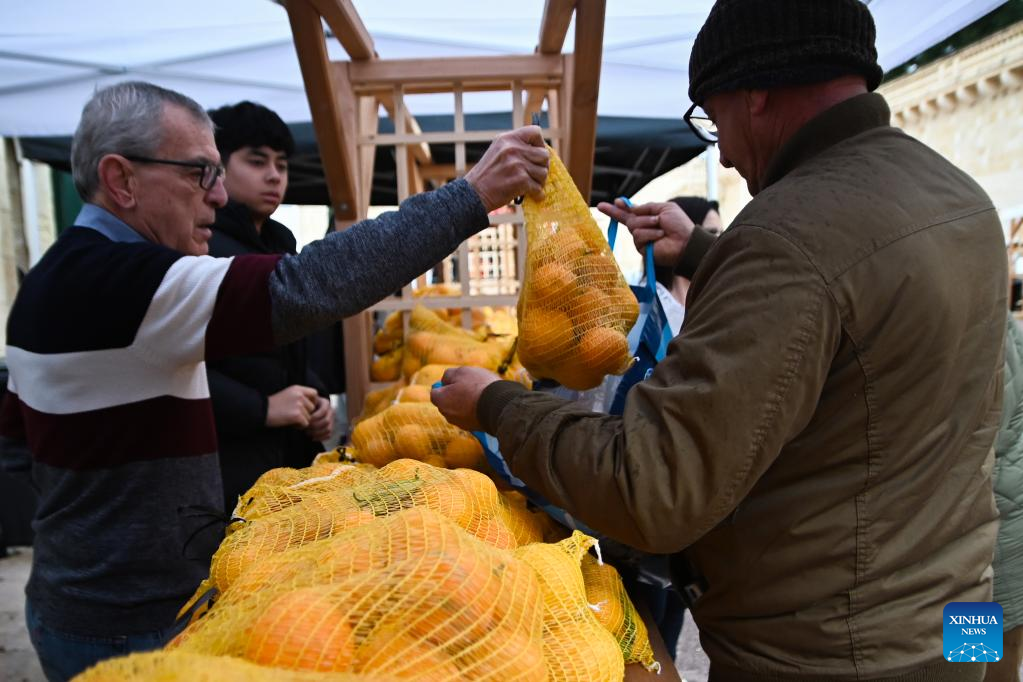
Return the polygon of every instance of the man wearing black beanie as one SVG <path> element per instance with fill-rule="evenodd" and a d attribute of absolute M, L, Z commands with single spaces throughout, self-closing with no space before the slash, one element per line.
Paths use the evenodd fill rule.
<path fill-rule="evenodd" d="M 871 92 L 880 82 L 871 14 L 859 0 L 718 0 L 695 41 L 690 66 L 690 99 L 709 116 L 699 134 L 718 138 L 723 166 L 737 168 L 754 197 L 717 240 L 694 226 L 674 203 L 599 207 L 628 226 L 640 250 L 652 241 L 657 262 L 692 280 L 684 326 L 651 377 L 631 390 L 622 417 L 594 415 L 558 399 L 472 370 L 454 370 L 433 398 L 452 421 L 496 434 L 514 475 L 595 530 L 653 553 L 686 552 L 707 583 L 693 609 L 714 682 L 847 680 L 900 682 L 982 680 L 985 665 L 953 663 L 941 637 L 946 603 L 990 601 L 992 552 L 998 523 L 991 482 L 991 449 L 999 421 L 1007 275 L 1003 235 L 994 207 L 979 185 L 941 156 L 892 126 L 885 99 Z"/>

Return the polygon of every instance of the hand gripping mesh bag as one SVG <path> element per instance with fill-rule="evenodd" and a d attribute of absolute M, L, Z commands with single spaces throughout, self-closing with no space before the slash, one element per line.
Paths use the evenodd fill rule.
<path fill-rule="evenodd" d="M 626 336 L 638 316 L 638 304 L 623 277 L 609 246 L 561 160 L 550 150 L 550 166 L 542 202 L 526 197 L 523 202 L 528 241 L 523 286 L 518 303 L 519 332 L 518 353 L 522 364 L 537 379 L 552 379 L 571 389 L 584 390 L 597 386 L 606 374 L 621 374 L 629 367 L 631 357 Z"/>
<path fill-rule="evenodd" d="M 439 467 L 458 468 L 478 468 L 483 466 L 483 448 L 472 434 L 450 424 L 431 402 L 399 402 L 389 406 L 374 416 L 361 420 L 353 429 L 352 440 L 358 461 L 380 467 L 400 458 L 416 459 Z"/>

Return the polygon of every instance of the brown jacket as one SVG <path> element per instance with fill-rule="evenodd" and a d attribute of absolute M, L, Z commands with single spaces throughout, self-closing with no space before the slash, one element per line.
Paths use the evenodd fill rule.
<path fill-rule="evenodd" d="M 502 382 L 488 387 L 477 410 L 485 427 L 495 433 L 515 475 L 595 529 L 650 552 L 675 552 L 687 547 L 710 587 L 693 610 L 716 680 L 815 679 L 979 679 L 983 666 L 951 665 L 942 660 L 942 608 L 950 601 L 989 600 L 997 514 L 991 490 L 992 445 L 999 421 L 1006 294 L 1006 263 L 1001 226 L 989 199 L 975 182 L 931 149 L 891 127 L 884 98 L 870 93 L 839 104 L 808 123 L 777 153 L 763 189 L 705 254 L 691 284 L 684 327 L 649 380 L 633 388 L 621 418 L 583 412 L 569 403 Z"/>

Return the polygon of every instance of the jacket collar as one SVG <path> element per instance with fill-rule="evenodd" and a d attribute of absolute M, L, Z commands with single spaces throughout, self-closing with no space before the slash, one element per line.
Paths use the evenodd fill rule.
<path fill-rule="evenodd" d="M 279 253 L 288 252 L 292 249 L 290 237 L 291 233 L 281 224 L 268 218 L 264 223 L 261 231 L 257 231 L 249 209 L 244 204 L 234 201 L 229 201 L 227 205 L 217 211 L 213 229 L 224 233 L 228 235 L 252 249 L 266 253 Z"/>
<path fill-rule="evenodd" d="M 763 184 L 763 190 L 775 183 L 801 164 L 836 144 L 871 129 L 890 125 L 890 109 L 882 96 L 875 93 L 865 93 L 839 103 L 810 120 L 783 145 L 769 164 Z"/>
<path fill-rule="evenodd" d="M 74 222 L 74 226 L 88 228 L 95 230 L 114 242 L 143 242 L 147 240 L 132 227 L 105 209 L 95 204 L 85 202 Z"/>

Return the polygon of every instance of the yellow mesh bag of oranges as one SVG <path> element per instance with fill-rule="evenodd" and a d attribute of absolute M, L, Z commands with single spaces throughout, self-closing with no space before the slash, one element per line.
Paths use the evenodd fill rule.
<path fill-rule="evenodd" d="M 405 377 L 409 377 L 425 365 L 434 364 L 467 365 L 487 368 L 493 371 L 499 367 L 504 359 L 504 348 L 498 343 L 487 343 L 471 338 L 462 337 L 430 331 L 418 331 L 410 334 L 404 347 L 402 370 Z"/>
<path fill-rule="evenodd" d="M 533 568 L 539 581 L 543 608 L 543 651 L 550 679 L 589 682 L 593 680 L 621 680 L 624 675 L 624 661 L 621 650 L 615 638 L 597 619 L 588 601 L 580 563 L 586 552 L 597 542 L 592 538 L 576 530 L 572 536 L 556 544 L 531 544 L 514 549 L 511 553 Z"/>
<path fill-rule="evenodd" d="M 197 654 L 173 650 L 169 651 L 161 650 L 105 660 L 73 678 L 75 682 L 311 682 L 366 682 L 370 680 L 400 679 L 376 675 L 349 673 L 335 673 L 327 677 L 320 672 L 271 668 L 233 657 Z"/>
<path fill-rule="evenodd" d="M 263 561 L 241 574 L 205 616 L 191 623 L 168 647 L 173 650 L 203 655 L 230 656 L 275 669 L 322 672 L 352 672 L 378 678 L 425 680 L 546 680 L 542 638 L 542 605 L 539 586 L 532 568 L 509 554 L 472 537 L 451 520 L 427 508 L 414 508 Z"/>
<path fill-rule="evenodd" d="M 362 420 L 353 428 L 352 439 L 358 461 L 381 467 L 395 460 L 403 458 L 415 459 L 441 467 L 456 468 L 480 468 L 484 463 L 482 447 L 479 442 L 472 434 L 449 423 L 431 402 L 400 402 L 387 407 L 374 416 Z"/>
<path fill-rule="evenodd" d="M 596 618 L 616 638 L 626 663 L 641 663 L 647 670 L 660 671 L 660 665 L 656 662 L 646 627 L 626 591 L 620 575 L 613 566 L 601 562 L 590 554 L 586 554 L 582 559 L 581 567 L 587 600 Z"/>
<path fill-rule="evenodd" d="M 256 516 L 238 520 L 212 558 L 209 578 L 203 582 L 181 613 L 187 612 L 213 589 L 222 594 L 246 571 L 272 557 L 325 539 L 411 508 L 426 508 L 438 512 L 478 539 L 496 547 L 510 548 L 543 540 L 544 526 L 540 516 L 526 510 L 519 497 L 499 492 L 491 479 L 483 474 L 467 469 L 450 470 L 434 467 L 417 461 L 404 459 L 392 463 L 380 470 L 361 474 L 348 485 L 338 476 L 338 489 L 320 489 L 319 494 L 295 495 L 295 488 L 286 491 L 294 496 L 262 493 L 262 504 L 253 504 L 249 511 Z M 247 492 L 243 500 L 256 496 Z M 261 478 L 256 487 L 264 485 Z"/>
<path fill-rule="evenodd" d="M 606 241 L 561 160 L 551 149 L 550 166 L 542 202 L 527 196 L 523 203 L 528 240 L 523 288 L 518 301 L 519 340 L 518 355 L 523 365 L 534 377 L 552 379 L 571 389 L 584 390 L 597 386 L 606 374 L 620 374 L 628 368 L 631 358 L 626 337 L 636 320 L 639 310 L 637 301 L 626 283 Z"/>

